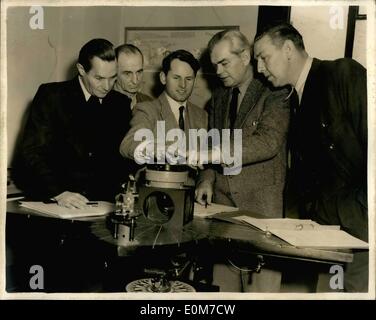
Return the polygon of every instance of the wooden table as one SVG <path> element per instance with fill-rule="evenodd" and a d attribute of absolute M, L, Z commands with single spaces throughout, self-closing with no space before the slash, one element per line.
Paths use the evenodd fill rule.
<path fill-rule="evenodd" d="M 89 237 L 97 239 L 97 243 L 105 242 L 116 250 L 118 256 L 129 256 L 136 252 L 145 252 L 145 258 L 148 252 L 153 252 L 158 258 L 158 252 L 173 252 L 183 251 L 188 248 L 194 252 L 210 246 L 217 248 L 229 248 L 254 255 L 262 255 L 268 257 L 275 257 L 292 261 L 297 260 L 328 264 L 343 264 L 352 261 L 353 256 L 350 250 L 325 250 L 306 248 L 297 248 L 274 236 L 240 223 L 236 224 L 224 220 L 201 218 L 196 217 L 189 223 L 182 228 L 170 229 L 154 225 L 143 216 L 138 217 L 135 235 L 135 241 L 130 242 L 126 239 L 114 239 L 108 225 L 108 221 L 105 217 L 85 218 L 64 220 L 50 217 L 32 210 L 20 207 L 16 201 L 7 202 L 7 217 L 10 221 L 19 220 L 32 222 L 36 220 L 49 226 L 53 225 L 53 231 L 49 232 L 50 227 L 36 232 L 43 232 L 47 238 L 49 233 L 58 242 L 63 242 L 67 240 L 80 241 Z M 220 218 L 231 221 L 231 215 L 246 214 L 238 212 L 230 214 L 225 214 Z M 8 223 L 7 224 L 7 232 L 9 232 Z"/>
<path fill-rule="evenodd" d="M 350 250 L 327 250 L 307 248 L 297 248 L 274 236 L 246 225 L 227 222 L 223 220 L 202 218 L 195 217 L 192 222 L 189 223 L 182 228 L 171 229 L 167 229 L 162 226 L 150 223 L 145 217 L 141 216 L 138 220 L 135 235 L 135 241 L 130 242 L 125 239 L 114 239 L 108 225 L 105 217 L 83 218 L 65 220 L 61 219 L 48 217 L 44 214 L 28 209 L 19 206 L 18 202 L 14 201 L 7 202 L 7 214 L 23 214 L 28 218 L 37 217 L 42 218 L 46 218 L 51 221 L 67 226 L 82 224 L 90 226 L 91 232 L 100 239 L 117 246 L 125 251 L 139 247 L 151 247 L 156 248 L 174 245 L 180 246 L 190 242 L 198 242 L 206 239 L 216 244 L 225 243 L 230 243 L 236 247 L 254 252 L 296 259 L 305 259 L 317 262 L 335 262 L 346 263 L 352 261 L 352 254 Z M 242 214 L 246 214 L 246 212 L 237 212 L 223 215 L 222 216 L 226 219 L 232 216 Z M 119 253 L 124 252 L 120 249 Z"/>

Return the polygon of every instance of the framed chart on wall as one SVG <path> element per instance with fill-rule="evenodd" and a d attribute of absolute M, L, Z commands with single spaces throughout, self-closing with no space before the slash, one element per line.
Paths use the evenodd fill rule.
<path fill-rule="evenodd" d="M 149 71 L 158 71 L 161 65 L 162 60 L 169 52 L 180 49 L 184 49 L 191 52 L 198 60 L 206 48 L 209 41 L 213 35 L 222 30 L 233 29 L 239 30 L 239 26 L 206 26 L 204 27 L 129 27 L 125 28 L 125 43 L 129 43 L 138 47 L 142 52 L 144 56 L 144 70 Z"/>

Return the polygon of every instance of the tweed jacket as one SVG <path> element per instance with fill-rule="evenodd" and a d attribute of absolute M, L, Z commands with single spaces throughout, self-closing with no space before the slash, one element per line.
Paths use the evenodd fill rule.
<path fill-rule="evenodd" d="M 151 101 L 154 99 L 149 96 L 141 92 L 137 92 L 136 97 L 137 104 L 138 103 L 149 101 Z"/>
<path fill-rule="evenodd" d="M 288 93 L 286 89 L 271 89 L 257 79 L 253 79 L 247 89 L 238 111 L 234 127 L 242 130 L 242 171 L 236 175 L 224 175 L 220 167 L 213 167 L 202 172 L 199 179 L 199 183 L 204 180 L 214 183 L 214 202 L 221 203 L 238 207 L 242 210 L 248 210 L 269 217 L 281 217 L 283 213 L 283 192 L 285 180 L 286 164 L 286 142 L 289 120 L 289 112 Z M 224 129 L 229 128 L 229 102 L 231 98 L 231 89 L 220 87 L 213 93 L 209 114 L 209 122 L 210 128 Z"/>
<path fill-rule="evenodd" d="M 145 128 L 152 130 L 152 131 L 156 140 L 157 135 L 157 121 L 165 121 L 165 130 L 166 134 L 170 129 L 180 128 L 169 105 L 166 97 L 166 93 L 162 93 L 157 99 L 137 104 L 133 110 L 133 117 L 131 121 L 131 128 L 123 140 L 120 146 L 120 151 L 123 156 L 132 159 L 134 158 L 134 152 L 140 141 L 134 141 L 134 136 L 137 130 Z M 208 116 L 206 111 L 187 101 L 187 107 L 185 119 L 185 130 L 188 136 L 188 129 L 207 129 L 208 123 Z"/>

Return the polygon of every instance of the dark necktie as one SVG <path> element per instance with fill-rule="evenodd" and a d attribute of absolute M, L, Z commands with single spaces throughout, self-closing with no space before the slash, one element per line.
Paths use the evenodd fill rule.
<path fill-rule="evenodd" d="M 290 157 L 290 161 L 289 166 L 290 167 L 295 165 L 297 160 L 297 142 L 298 136 L 299 134 L 297 129 L 298 123 L 299 102 L 299 98 L 296 90 L 293 88 L 293 92 L 291 93 L 290 100 L 290 126 L 288 138 L 288 148 Z"/>
<path fill-rule="evenodd" d="M 91 108 L 99 108 L 101 105 L 98 97 L 91 95 L 87 102 L 87 103 L 90 107 Z"/>
<path fill-rule="evenodd" d="M 236 86 L 232 91 L 232 95 L 230 105 L 229 115 L 230 123 L 230 129 L 234 129 L 234 126 L 237 114 L 238 102 L 238 96 L 240 92 L 238 88 Z"/>
<path fill-rule="evenodd" d="M 185 130 L 184 119 L 184 111 L 185 107 L 184 106 L 180 106 L 179 109 L 179 128 L 184 131 Z"/>

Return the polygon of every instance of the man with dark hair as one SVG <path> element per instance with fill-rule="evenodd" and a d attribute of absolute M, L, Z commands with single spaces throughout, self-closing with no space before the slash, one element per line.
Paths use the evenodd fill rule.
<path fill-rule="evenodd" d="M 120 155 L 118 149 L 120 142 L 128 130 L 131 116 L 130 99 L 112 89 L 116 78 L 116 58 L 112 43 L 104 39 L 93 39 L 85 44 L 80 51 L 77 64 L 78 76 L 69 81 L 41 84 L 32 102 L 24 133 L 17 152 L 13 169 L 15 183 L 24 191 L 27 198 L 34 200 L 45 200 L 54 199 L 58 205 L 70 208 L 85 208 L 89 200 L 104 200 L 114 202 L 116 194 L 121 190 L 121 185 L 128 177 L 128 163 Z M 101 251 L 102 245 L 85 236 L 78 239 L 71 238 L 57 246 L 55 236 L 47 236 L 62 225 L 45 221 L 44 227 L 49 230 L 39 231 L 47 237 L 42 243 L 33 238 L 29 241 L 36 241 L 34 255 L 45 269 L 45 291 L 85 291 L 102 279 L 104 259 L 109 263 L 108 257 L 113 257 L 113 252 Z M 32 261 L 25 261 L 26 271 Z M 86 234 L 86 229 L 82 227 L 82 232 Z"/>
<path fill-rule="evenodd" d="M 233 144 L 241 142 L 242 158 L 242 171 L 236 175 L 225 175 L 222 165 L 213 166 L 202 172 L 196 189 L 197 201 L 203 204 L 205 199 L 210 203 L 213 195 L 214 202 L 237 207 L 241 210 L 245 210 L 268 217 L 283 217 L 283 194 L 286 166 L 286 141 L 289 119 L 289 108 L 286 90 L 272 90 L 255 77 L 251 63 L 251 47 L 249 42 L 243 34 L 236 30 L 226 30 L 216 34 L 209 42 L 208 47 L 211 61 L 216 70 L 217 75 L 223 83 L 223 87 L 219 87 L 213 92 L 209 112 L 209 127 L 220 129 L 242 129 L 242 141 L 234 141 Z M 247 273 L 233 269 L 233 267 L 222 263 L 214 266 L 214 283 L 220 285 L 222 291 L 239 291 L 268 292 L 279 292 L 281 280 L 281 272 L 272 267 L 263 269 L 260 273 L 254 273 L 249 277 L 253 282 L 249 286 Z"/>
<path fill-rule="evenodd" d="M 291 152 L 291 167 L 287 193 L 287 210 L 296 209 L 301 217 L 312 217 L 320 223 L 340 225 L 342 229 L 363 240 L 368 241 L 367 170 L 367 88 L 366 69 L 354 60 L 344 58 L 333 61 L 323 61 L 309 57 L 304 48 L 302 36 L 291 24 L 283 23 L 267 28 L 255 36 L 254 53 L 258 69 L 275 87 L 292 86 L 293 119 L 290 136 Z M 346 291 L 368 291 L 368 252 L 354 252 L 354 261 L 347 265 L 344 281 Z"/>
<path fill-rule="evenodd" d="M 123 156 L 134 160 L 134 153 L 140 142 L 134 139 L 136 132 L 140 129 L 150 129 L 157 138 L 157 121 L 164 121 L 165 129 L 166 134 L 171 129 L 181 128 L 188 136 L 188 129 L 198 129 L 202 128 L 207 129 L 207 115 L 205 111 L 192 103 L 188 100 L 193 90 L 196 75 L 200 67 L 199 63 L 190 52 L 183 50 L 177 50 L 167 55 L 162 62 L 162 70 L 160 73 L 160 81 L 165 87 L 163 93 L 155 100 L 137 104 L 133 110 L 133 117 L 131 121 L 131 128 L 123 140 L 120 147 L 120 151 Z"/>
<path fill-rule="evenodd" d="M 118 146 L 128 130 L 131 115 L 130 99 L 112 90 L 116 77 L 116 59 L 113 45 L 105 39 L 93 39 L 84 45 L 80 51 L 77 64 L 78 76 L 71 80 L 63 82 L 43 84 L 39 87 L 31 106 L 30 113 L 15 161 L 13 170 L 15 183 L 24 191 L 27 197 L 36 200 L 54 199 L 59 205 L 71 208 L 83 208 L 89 200 L 114 200 L 122 182 L 128 178 L 127 163 L 118 152 Z"/>
<path fill-rule="evenodd" d="M 114 87 L 115 90 L 127 96 L 132 100 L 131 105 L 131 110 L 138 103 L 146 101 L 150 101 L 153 99 L 147 95 L 140 92 L 143 81 L 143 71 L 144 60 L 143 55 L 139 48 L 131 44 L 124 44 L 119 46 L 115 50 L 118 64 L 117 75 L 117 80 Z"/>

